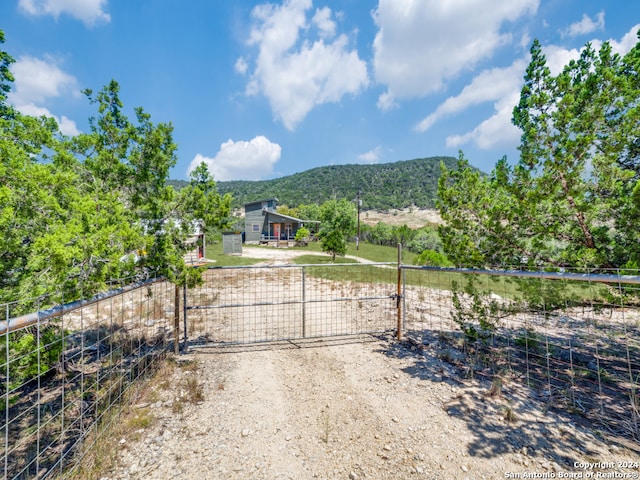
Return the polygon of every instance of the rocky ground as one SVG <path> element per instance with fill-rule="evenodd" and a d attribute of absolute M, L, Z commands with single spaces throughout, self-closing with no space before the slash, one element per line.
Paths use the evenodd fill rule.
<path fill-rule="evenodd" d="M 435 225 L 443 222 L 438 211 L 434 209 L 405 208 L 403 209 L 394 209 L 383 212 L 373 210 L 361 212 L 361 222 L 372 226 L 379 222 L 382 222 L 391 225 L 399 226 L 406 225 L 412 228 L 421 228 L 428 224 Z"/>
<path fill-rule="evenodd" d="M 118 445 L 118 469 L 104 479 L 399 479 L 590 478 L 583 475 L 598 472 L 608 474 L 615 472 L 638 476 L 638 467 L 624 468 L 616 462 L 638 462 L 637 445 L 610 440 L 520 394 L 522 386 L 508 383 L 496 388 L 475 379 L 463 379 L 452 365 L 439 359 L 430 348 L 385 337 L 357 337 L 196 350 L 178 359 L 190 368 L 175 368 L 171 376 L 152 386 L 154 403 L 138 403 L 131 408 L 150 411 L 155 421 L 132 436 L 113 439 Z M 194 403 L 182 401 L 190 395 L 187 378 L 196 379 L 203 395 Z M 599 462 L 613 463 L 597 470 L 588 467 Z"/>

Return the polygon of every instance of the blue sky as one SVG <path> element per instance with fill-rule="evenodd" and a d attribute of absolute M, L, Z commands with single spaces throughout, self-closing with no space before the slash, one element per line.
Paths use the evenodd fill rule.
<path fill-rule="evenodd" d="M 24 113 L 55 116 L 65 134 L 88 131 L 88 118 L 96 113 L 81 91 L 87 87 L 97 91 L 113 79 L 119 82 L 126 112 L 133 119 L 133 107 L 142 106 L 155 122 L 172 122 L 179 159 L 170 177 L 185 180 L 191 167 L 205 160 L 217 180 L 276 178 L 319 166 L 352 163 L 384 163 L 438 155 L 456 156 L 461 149 L 472 164 L 488 172 L 503 155 L 516 163 L 520 132 L 510 124 L 512 108 L 518 100 L 532 40 L 538 37 L 554 74 L 589 41 L 596 46 L 609 40 L 616 51 L 624 55 L 637 41 L 636 32 L 640 27 L 640 1 L 551 0 L 291 0 L 268 2 L 232 0 L 1 0 L 0 27 L 5 33 L 4 49 L 17 60 L 12 69 L 16 80 L 9 101 Z"/>

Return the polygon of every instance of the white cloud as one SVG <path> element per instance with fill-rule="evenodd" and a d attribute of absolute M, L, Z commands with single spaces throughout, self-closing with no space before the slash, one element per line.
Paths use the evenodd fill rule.
<path fill-rule="evenodd" d="M 484 71 L 475 77 L 462 91 L 459 95 L 447 99 L 432 113 L 423 119 L 416 127 L 417 131 L 424 132 L 440 119 L 446 116 L 454 114 L 464 110 L 471 106 L 491 101 L 497 101 L 505 97 L 512 97 L 514 93 L 519 94 L 522 84 L 522 80 L 526 67 L 525 60 L 518 60 L 507 68 L 496 68 Z"/>
<path fill-rule="evenodd" d="M 591 33 L 597 30 L 604 30 L 605 22 L 605 14 L 603 10 L 596 15 L 596 20 L 591 19 L 587 14 L 583 14 L 582 19 L 578 22 L 571 24 L 566 30 L 562 32 L 562 36 L 574 37 Z"/>
<path fill-rule="evenodd" d="M 63 94 L 79 94 L 76 79 L 59 68 L 52 59 L 43 60 L 28 56 L 20 57 L 10 68 L 15 78 L 14 88 L 9 95 L 9 102 L 17 106 L 30 103 L 41 103 L 51 97 L 57 97 Z"/>
<path fill-rule="evenodd" d="M 640 24 L 636 24 L 624 35 L 620 42 L 614 40 L 610 40 L 609 42 L 614 52 L 619 54 L 624 55 L 630 51 L 636 44 L 638 40 L 637 34 L 640 29 Z"/>
<path fill-rule="evenodd" d="M 493 0 L 481 2 L 428 0 L 418 2 L 411 0 L 380 0 L 378 8 L 374 13 L 374 20 L 379 29 L 374 41 L 374 67 L 376 80 L 380 83 L 387 85 L 388 89 L 377 105 L 382 108 L 393 104 L 395 99 L 418 97 L 440 90 L 446 80 L 456 77 L 464 70 L 471 69 L 479 62 L 490 57 L 497 48 L 512 41 L 510 35 L 501 32 L 502 22 L 515 20 L 527 14 L 535 13 L 540 0 Z"/>
<path fill-rule="evenodd" d="M 246 61 L 243 57 L 241 57 L 236 60 L 234 67 L 234 70 L 241 75 L 245 75 L 248 69 L 248 65 Z"/>
<path fill-rule="evenodd" d="M 313 40 L 307 22 L 307 12 L 311 7 L 311 0 L 286 0 L 281 6 L 266 4 L 255 7 L 252 12 L 255 23 L 250 36 L 249 45 L 257 45 L 259 51 L 246 93 L 252 95 L 262 93 L 267 97 L 275 117 L 282 122 L 287 129 L 293 130 L 313 108 L 324 103 L 337 102 L 346 94 L 356 94 L 369 84 L 366 63 L 360 59 L 356 50 L 349 50 L 347 35 L 341 34 L 330 42 L 326 40 L 333 32 L 335 24 L 331 19 L 331 10 L 326 7 L 317 11 L 311 21 L 319 28 L 320 38 Z"/>
<path fill-rule="evenodd" d="M 525 51 L 529 51 L 530 47 L 531 47 L 532 41 L 530 36 L 528 32 L 527 32 L 523 34 L 519 43 L 519 46 Z"/>
<path fill-rule="evenodd" d="M 395 108 L 399 107 L 398 103 L 390 92 L 385 92 L 379 96 L 377 102 L 377 106 L 380 110 L 384 111 L 388 111 Z"/>
<path fill-rule="evenodd" d="M 470 84 L 466 86 L 458 96 L 448 98 L 432 113 L 421 121 L 415 128 L 419 131 L 425 131 L 444 116 L 461 112 L 472 106 L 490 101 L 494 101 L 495 112 L 472 130 L 462 134 L 449 135 L 446 139 L 446 146 L 450 148 L 459 148 L 466 144 L 473 143 L 479 148 L 485 150 L 504 147 L 515 148 L 520 140 L 521 131 L 512 124 L 513 108 L 518 104 L 523 81 L 523 77 L 528 60 L 520 59 L 513 63 L 510 67 L 503 69 L 498 68 L 485 71 L 476 76 Z M 579 57 L 580 51 L 576 49 L 570 49 L 549 45 L 542 48 L 552 75 L 558 75 L 569 61 Z"/>
<path fill-rule="evenodd" d="M 55 117 L 61 131 L 64 135 L 73 136 L 80 134 L 80 132 L 77 128 L 76 123 L 72 120 L 65 116 L 59 118 Z"/>
<path fill-rule="evenodd" d="M 36 117 L 44 116 L 53 118 L 57 123 L 62 134 L 69 136 L 75 136 L 80 133 L 74 121 L 65 116 L 59 117 L 55 116 L 47 109 L 43 107 L 39 107 L 33 104 L 26 104 L 16 107 L 18 111 L 25 115 Z"/>
<path fill-rule="evenodd" d="M 514 147 L 518 144 L 521 132 L 511 122 L 513 109 L 519 100 L 523 74 L 526 67 L 525 60 L 519 60 L 506 69 L 494 69 L 483 72 L 474 78 L 458 96 L 448 98 L 432 113 L 421 121 L 415 128 L 419 131 L 425 131 L 444 116 L 460 112 L 473 105 L 488 101 L 494 101 L 495 113 L 472 130 L 462 134 L 448 136 L 446 146 L 454 148 L 473 142 L 480 149 L 490 149 L 501 147 Z M 542 46 L 551 75 L 558 75 L 569 62 L 579 58 L 581 50 L 564 48 L 553 45 Z M 609 40 L 614 52 L 624 55 L 635 45 L 640 24 L 633 26 L 620 42 Z M 596 51 L 600 48 L 602 41 L 595 39 L 590 42 Z"/>
<path fill-rule="evenodd" d="M 562 70 L 570 61 L 579 59 L 581 52 L 584 47 L 580 49 L 568 49 L 554 45 L 543 46 L 543 52 L 545 55 L 547 63 L 552 75 L 558 75 Z M 637 42 L 637 33 L 640 28 L 640 24 L 636 24 L 624 35 L 620 41 L 613 39 L 608 40 L 613 52 L 623 56 L 631 50 Z M 599 39 L 592 39 L 590 42 L 593 48 L 596 52 L 601 48 L 603 41 Z"/>
<path fill-rule="evenodd" d="M 462 91 L 459 95 L 447 99 L 432 113 L 421 121 L 415 128 L 419 131 L 426 131 L 436 122 L 446 116 L 461 112 L 472 106 L 493 101 L 495 112 L 487 119 L 483 121 L 472 130 L 463 134 L 452 135 L 446 138 L 446 146 L 450 148 L 458 148 L 467 143 L 474 143 L 478 148 L 486 150 L 503 147 L 511 148 L 517 146 L 520 136 L 520 130 L 511 123 L 513 109 L 519 100 L 523 77 L 526 67 L 526 62 L 523 58 L 515 61 L 510 67 L 493 69 L 484 71 L 475 77 Z"/>
<path fill-rule="evenodd" d="M 440 90 L 447 79 L 454 78 L 464 70 L 472 69 L 478 62 L 490 57 L 498 47 L 512 41 L 511 36 L 500 32 L 502 22 L 515 20 L 523 15 L 535 13 L 540 0 L 515 0 L 511 1 L 495 0 L 482 2 L 427 0 L 420 2 L 409 0 L 380 0 L 378 8 L 374 13 L 374 19 L 379 29 L 374 42 L 374 67 L 377 82 L 387 85 L 386 100 L 378 102 L 379 108 L 394 104 L 390 99 L 418 97 Z"/>
<path fill-rule="evenodd" d="M 454 135 L 447 137 L 446 142 L 447 147 L 451 148 L 459 147 L 464 144 L 471 142 L 475 143 L 478 148 L 485 150 L 489 150 L 499 148 L 513 148 L 518 145 L 521 134 L 520 130 L 511 123 L 513 108 L 519 100 L 520 92 L 516 91 L 498 100 L 495 104 L 495 114 L 482 122 L 471 131 L 461 135 Z"/>
<path fill-rule="evenodd" d="M 243 179 L 244 180 L 259 180 L 271 174 L 281 155 L 281 145 L 272 142 L 264 136 L 257 136 L 249 141 L 239 141 L 235 142 L 231 139 L 221 144 L 220 149 L 213 158 L 207 157 L 198 153 L 191 162 L 187 170 L 188 174 L 204 161 L 216 180 L 222 181 Z"/>
<path fill-rule="evenodd" d="M 380 158 L 382 151 L 382 147 L 379 145 L 373 149 L 369 151 L 362 154 L 358 155 L 358 159 L 364 162 L 373 164 L 378 162 Z"/>
<path fill-rule="evenodd" d="M 37 116 L 46 116 L 54 118 L 58 124 L 61 132 L 66 135 L 73 136 L 79 133 L 75 122 L 64 116 L 59 117 L 51 113 L 49 109 L 43 106 L 49 98 L 64 96 L 79 96 L 79 91 L 76 79 L 59 68 L 52 59 L 44 60 L 26 56 L 20 58 L 10 67 L 15 79 L 14 87 L 8 96 L 8 102 L 14 106 L 17 110 L 26 115 Z"/>
<path fill-rule="evenodd" d="M 110 23 L 110 15 L 104 11 L 108 0 L 19 0 L 19 8 L 26 13 L 33 16 L 42 15 L 50 15 L 57 19 L 63 12 L 81 21 L 87 26 L 92 26 L 99 22 Z"/>
<path fill-rule="evenodd" d="M 336 24 L 331 18 L 332 13 L 331 9 L 327 7 L 320 8 L 322 9 L 317 9 L 312 21 L 319 29 L 323 38 L 330 38 L 334 36 L 336 32 Z"/>
<path fill-rule="evenodd" d="M 546 59 L 547 65 L 552 75 L 556 75 L 560 74 L 565 66 L 568 65 L 571 60 L 577 60 L 580 55 L 580 50 L 576 49 L 568 49 L 554 45 L 549 45 L 541 47 Z"/>

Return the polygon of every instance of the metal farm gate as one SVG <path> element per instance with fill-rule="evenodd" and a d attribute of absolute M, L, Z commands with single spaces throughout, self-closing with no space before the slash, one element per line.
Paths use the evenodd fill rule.
<path fill-rule="evenodd" d="M 215 345 L 240 344 L 396 331 L 399 317 L 398 286 L 399 271 L 395 263 L 359 264 L 295 265 L 239 267 L 213 267 L 204 272 L 204 285 L 184 291 L 183 311 L 185 344 Z"/>

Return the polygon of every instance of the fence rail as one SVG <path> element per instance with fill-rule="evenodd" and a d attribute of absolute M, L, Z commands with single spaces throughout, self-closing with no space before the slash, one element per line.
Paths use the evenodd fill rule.
<path fill-rule="evenodd" d="M 20 315 L 21 303 L 2 305 L 4 321 L 0 323 L 0 392 L 2 396 L 0 403 L 2 422 L 0 433 L 2 440 L 1 457 L 5 479 L 45 478 L 60 474 L 78 462 L 85 450 L 110 423 L 114 413 L 123 408 L 128 394 L 137 381 L 150 373 L 169 346 L 174 343 L 174 287 L 159 278 L 129 285 L 89 299 L 44 309 L 32 314 Z"/>
<path fill-rule="evenodd" d="M 140 379 L 148 375 L 167 351 L 176 351 L 181 338 L 185 345 L 225 345 L 404 330 L 404 335 L 414 344 L 450 363 L 459 375 L 512 385 L 548 408 L 563 409 L 612 434 L 640 440 L 640 276 L 603 272 L 533 272 L 426 268 L 395 263 L 226 267 L 206 270 L 202 287 L 181 290 L 161 279 L 140 283 L 83 301 L 41 309 L 38 313 L 23 315 L 19 304 L 1 305 L 4 321 L 0 323 L 1 438 L 4 479 L 47 478 L 72 469 L 96 439 L 127 404 L 126 400 Z"/>

